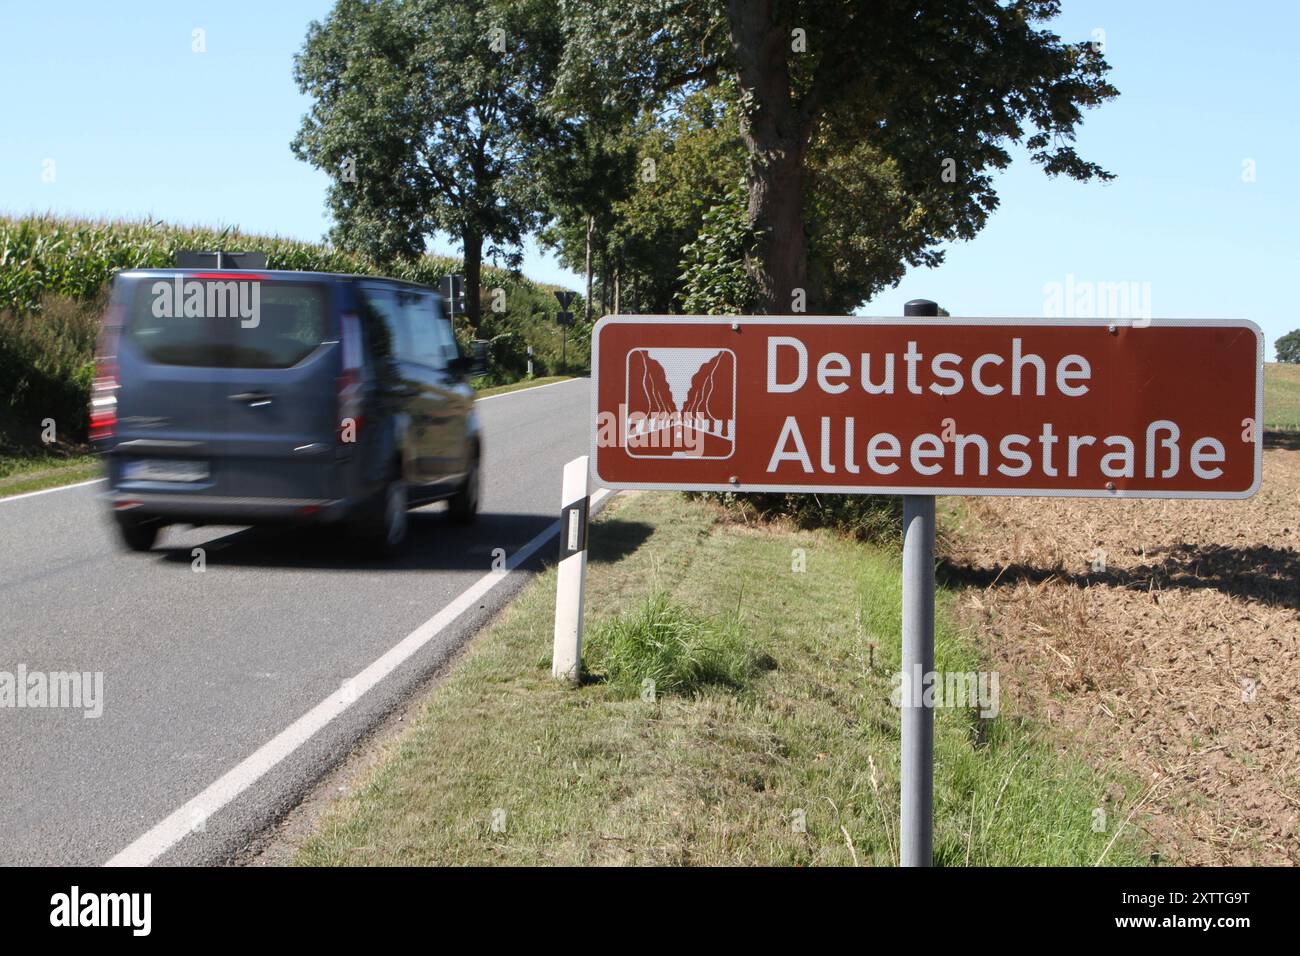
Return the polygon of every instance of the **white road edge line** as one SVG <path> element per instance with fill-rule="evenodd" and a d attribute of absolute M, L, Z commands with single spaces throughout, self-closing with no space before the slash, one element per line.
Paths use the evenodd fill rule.
<path fill-rule="evenodd" d="M 21 499 L 85 486 L 105 481 L 105 478 L 98 478 L 81 482 L 7 496 L 0 497 L 0 504 Z"/>
<path fill-rule="evenodd" d="M 354 702 L 389 675 L 492 590 L 557 534 L 560 525 L 557 520 L 528 542 L 507 561 L 506 572 L 492 571 L 482 577 L 431 618 L 336 691 L 194 797 L 107 861 L 106 866 L 147 866 L 173 848 L 194 831 L 196 821 L 206 820 L 234 800 L 319 731 L 346 711 Z M 601 489 L 591 496 L 592 508 L 613 492 Z"/>
<path fill-rule="evenodd" d="M 537 385 L 476 399 L 476 403 L 480 402 L 522 394 L 531 391 L 559 385 L 561 385 L 588 380 L 588 376 L 579 376 L 577 377 L 569 378 L 554 382 L 545 383 L 541 385 Z"/>

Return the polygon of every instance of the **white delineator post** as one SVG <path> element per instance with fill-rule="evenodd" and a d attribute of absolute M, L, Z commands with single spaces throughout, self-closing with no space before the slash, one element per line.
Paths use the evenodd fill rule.
<path fill-rule="evenodd" d="M 587 533 L 589 506 L 589 456 L 583 456 L 569 462 L 564 466 L 562 489 L 559 560 L 557 572 L 557 592 L 554 631 L 552 674 L 557 679 L 576 683 L 580 677 L 581 646 L 587 549 Z"/>

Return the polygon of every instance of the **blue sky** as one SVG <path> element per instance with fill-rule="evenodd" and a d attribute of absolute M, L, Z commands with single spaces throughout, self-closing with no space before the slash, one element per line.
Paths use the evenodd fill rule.
<path fill-rule="evenodd" d="M 1101 29 L 1119 99 L 1087 115 L 1078 143 L 1082 153 L 1119 175 L 1107 186 L 1048 179 L 1022 157 L 998 180 L 1002 206 L 975 241 L 953 245 L 942 268 L 914 271 L 859 312 L 894 316 L 910 298 L 934 298 L 956 315 L 1042 315 L 1054 308 L 1053 292 L 1105 292 L 1101 284 L 1125 283 L 1131 310 L 1161 317 L 1239 317 L 1259 322 L 1269 343 L 1300 324 L 1297 306 L 1288 293 L 1297 265 L 1300 189 L 1294 164 L 1300 151 L 1294 43 L 1300 32 L 1300 5 L 1286 0 L 1227 5 L 1203 0 L 1066 0 L 1055 30 L 1068 38 L 1088 39 Z M 0 85 L 4 98 L 0 161 L 0 210 L 10 213 L 44 211 L 98 217 L 152 217 L 180 223 L 233 224 L 249 231 L 318 240 L 328 226 L 323 203 L 327 177 L 293 157 L 287 147 L 308 105 L 292 82 L 291 63 L 310 21 L 326 15 L 331 0 L 278 0 L 272 3 L 127 0 L 49 4 L 0 0 Z M 524 270 L 536 278 L 579 286 L 579 279 L 530 246 Z M 194 29 L 205 30 L 206 53 L 192 52 Z M 47 160 L 54 160 L 54 182 L 43 181 Z"/>

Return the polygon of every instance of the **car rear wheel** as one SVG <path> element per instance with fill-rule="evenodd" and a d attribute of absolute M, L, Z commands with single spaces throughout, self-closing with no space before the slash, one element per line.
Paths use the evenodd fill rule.
<path fill-rule="evenodd" d="M 464 482 L 461 487 L 448 501 L 448 513 L 452 522 L 463 525 L 472 524 L 476 519 L 479 503 L 481 476 L 480 456 L 476 453 L 472 461 Z"/>
<path fill-rule="evenodd" d="M 118 519 L 117 523 L 121 540 L 127 549 L 138 552 L 149 552 L 153 547 L 162 526 L 160 522 L 142 522 L 125 519 Z"/>

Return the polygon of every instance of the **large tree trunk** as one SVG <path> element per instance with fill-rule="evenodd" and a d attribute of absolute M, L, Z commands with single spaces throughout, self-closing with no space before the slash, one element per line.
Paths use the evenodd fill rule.
<path fill-rule="evenodd" d="M 815 308 L 816 293 L 808 283 L 808 244 L 804 229 L 802 156 L 791 157 L 782 147 L 761 150 L 768 158 L 749 178 L 749 216 L 759 235 L 755 253 L 747 260 L 747 267 L 757 287 L 756 311 L 763 314 L 783 314 L 796 310 L 802 312 Z"/>
<path fill-rule="evenodd" d="M 468 229 L 462 236 L 464 256 L 466 315 L 477 338 L 480 325 L 482 254 L 483 238 L 481 234 Z"/>
<path fill-rule="evenodd" d="M 808 241 L 805 233 L 803 168 L 809 128 L 792 101 L 788 60 L 791 38 L 791 28 L 774 16 L 773 0 L 728 0 L 732 50 L 742 96 L 755 104 L 741 116 L 741 134 L 749 155 L 748 182 L 750 220 L 757 233 L 756 246 L 746 265 L 757 286 L 757 313 L 788 313 L 798 304 L 810 311 L 818 307 L 819 290 L 809 288 Z"/>

